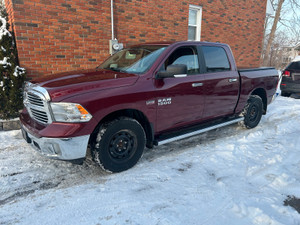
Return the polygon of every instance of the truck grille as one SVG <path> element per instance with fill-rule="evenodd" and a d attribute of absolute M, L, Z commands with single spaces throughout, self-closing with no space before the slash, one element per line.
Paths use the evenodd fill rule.
<path fill-rule="evenodd" d="M 44 104 L 42 99 L 38 96 L 31 93 L 28 93 L 27 95 L 29 103 L 33 105 L 40 106 L 40 107 L 44 107 Z"/>
<path fill-rule="evenodd" d="M 30 84 L 28 88 L 25 87 L 24 96 L 24 104 L 28 111 L 31 117 L 35 120 L 43 124 L 47 124 L 52 122 L 49 109 L 48 106 L 47 101 L 49 101 L 49 96 L 47 92 L 44 88 L 40 87 L 32 87 L 31 89 Z"/>
<path fill-rule="evenodd" d="M 42 111 L 32 108 L 30 108 L 32 114 L 34 119 L 36 119 L 36 120 L 45 124 L 48 123 L 48 117 L 46 112 Z"/>

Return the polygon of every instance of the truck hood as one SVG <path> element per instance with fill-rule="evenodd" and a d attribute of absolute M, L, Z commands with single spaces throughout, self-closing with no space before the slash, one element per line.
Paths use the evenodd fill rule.
<path fill-rule="evenodd" d="M 69 72 L 62 73 L 45 76 L 31 81 L 31 83 L 36 84 L 46 89 L 51 97 L 52 101 L 61 101 L 69 97 L 85 93 L 98 91 L 108 89 L 133 85 L 137 80 L 139 76 L 138 75 L 119 72 L 109 70 L 99 69 L 92 69 L 90 70 L 85 70 Z"/>

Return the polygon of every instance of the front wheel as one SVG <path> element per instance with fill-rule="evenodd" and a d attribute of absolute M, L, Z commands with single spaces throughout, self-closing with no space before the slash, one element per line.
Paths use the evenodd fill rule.
<path fill-rule="evenodd" d="M 244 116 L 244 120 L 242 121 L 242 125 L 247 128 L 250 129 L 256 127 L 260 121 L 262 116 L 263 110 L 263 104 L 262 100 L 259 96 L 255 95 L 252 95 L 248 100 L 248 101 L 243 111 L 242 115 Z"/>
<path fill-rule="evenodd" d="M 140 123 L 134 119 L 125 117 L 122 117 L 107 123 L 101 125 L 95 141 L 94 142 L 92 149 L 94 159 L 104 170 L 112 172 L 120 172 L 128 169 L 134 166 L 142 156 L 145 147 L 146 137 L 144 130 Z"/>

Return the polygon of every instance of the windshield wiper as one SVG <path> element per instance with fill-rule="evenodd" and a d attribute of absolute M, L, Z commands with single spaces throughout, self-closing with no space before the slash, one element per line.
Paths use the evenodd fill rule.
<path fill-rule="evenodd" d="M 125 72 L 125 71 L 119 68 L 101 68 L 103 69 L 110 70 L 118 72 Z"/>
<path fill-rule="evenodd" d="M 119 72 L 126 72 L 126 70 L 118 68 L 110 68 L 111 70 Z"/>

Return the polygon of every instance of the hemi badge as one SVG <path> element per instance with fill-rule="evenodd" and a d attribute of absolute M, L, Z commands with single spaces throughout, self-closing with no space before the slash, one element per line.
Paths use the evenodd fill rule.
<path fill-rule="evenodd" d="M 147 102 L 146 100 L 146 105 L 151 105 L 155 104 L 155 100 L 148 100 Z"/>

